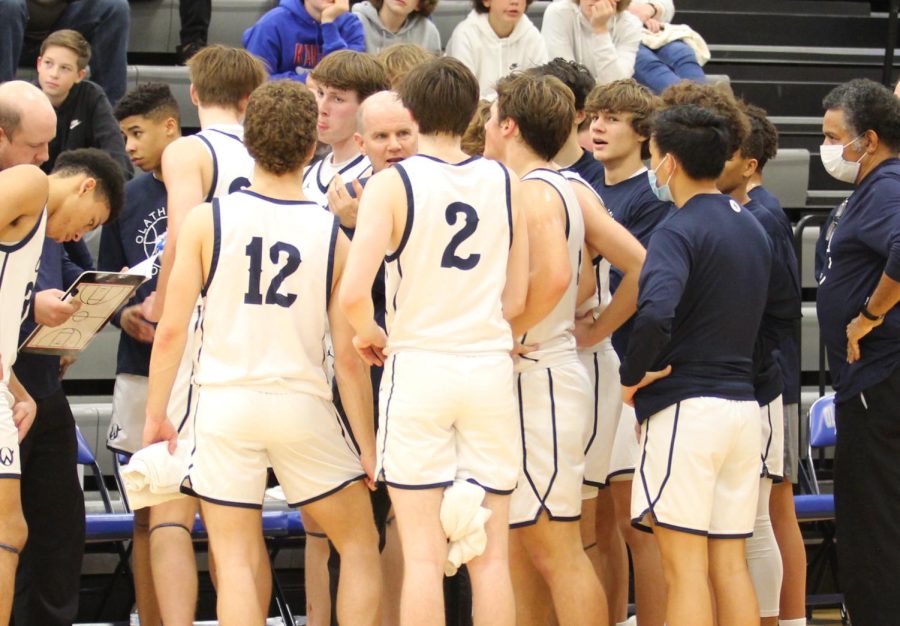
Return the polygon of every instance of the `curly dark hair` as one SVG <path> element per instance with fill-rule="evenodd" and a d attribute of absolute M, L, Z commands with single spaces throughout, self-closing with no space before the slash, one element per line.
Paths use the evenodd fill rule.
<path fill-rule="evenodd" d="M 118 216 L 124 203 L 124 178 L 121 166 L 107 153 L 94 147 L 65 151 L 60 154 L 55 163 L 52 173 L 64 177 L 73 176 L 83 174 L 95 179 L 96 183 L 95 191 L 107 202 L 109 210 L 109 216 L 106 223 L 113 222 Z"/>
<path fill-rule="evenodd" d="M 132 116 L 139 116 L 157 119 L 173 117 L 176 121 L 180 120 L 178 104 L 172 93 L 168 84 L 159 82 L 151 82 L 140 85 L 126 94 L 117 104 L 114 111 L 115 118 L 119 121 Z"/>
<path fill-rule="evenodd" d="M 318 113 L 315 97 L 305 85 L 291 80 L 280 80 L 267 83 L 256 89 L 250 97 L 244 119 L 244 142 L 248 152 L 262 169 L 277 175 L 284 174 L 298 170 L 309 161 L 317 142 L 316 126 Z"/>
<path fill-rule="evenodd" d="M 846 122 L 853 134 L 857 136 L 871 130 L 877 134 L 879 141 L 884 143 L 894 152 L 900 151 L 900 102 L 896 96 L 884 86 L 869 79 L 855 79 L 835 87 L 823 100 L 824 110 L 840 109 L 844 114 Z"/>

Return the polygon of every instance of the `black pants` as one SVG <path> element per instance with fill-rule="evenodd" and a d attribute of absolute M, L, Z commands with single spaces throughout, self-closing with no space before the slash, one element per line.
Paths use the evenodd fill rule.
<path fill-rule="evenodd" d="M 181 23 L 180 34 L 180 40 L 181 44 L 195 43 L 206 44 L 211 17 L 211 0 L 179 0 L 179 10 Z"/>
<path fill-rule="evenodd" d="M 900 626 L 900 368 L 887 379 L 868 388 L 861 395 L 836 405 L 837 439 L 834 488 L 836 509 L 838 554 L 840 582 L 854 626 Z"/>
<path fill-rule="evenodd" d="M 64 392 L 60 391 L 37 402 L 37 418 L 21 446 L 22 473 L 21 490 L 23 511 L 28 527 L 28 540 L 21 554 L 16 577 L 14 607 L 14 622 L 16 626 L 69 626 L 76 620 L 85 533 L 85 517 L 84 498 L 78 479 L 76 466 L 77 450 L 74 419 Z"/>

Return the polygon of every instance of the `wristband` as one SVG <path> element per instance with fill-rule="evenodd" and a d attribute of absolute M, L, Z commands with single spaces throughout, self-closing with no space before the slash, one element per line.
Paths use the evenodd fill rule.
<path fill-rule="evenodd" d="M 867 299 L 862 308 L 860 313 L 863 317 L 869 320 L 874 322 L 878 322 L 883 320 L 886 314 L 876 315 L 870 312 L 867 307 L 869 300 Z"/>

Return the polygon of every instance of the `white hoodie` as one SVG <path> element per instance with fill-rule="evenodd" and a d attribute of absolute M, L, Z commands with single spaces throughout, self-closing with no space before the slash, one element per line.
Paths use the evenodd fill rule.
<path fill-rule="evenodd" d="M 587 67 L 599 85 L 633 76 L 635 62 L 642 35 L 642 26 L 640 20 L 628 11 L 618 13 L 610 20 L 608 33 L 598 34 L 594 33 L 590 23 L 583 15 L 577 3 L 572 0 L 554 0 L 546 9 L 543 17 L 542 32 L 550 56 L 573 60 Z"/>
<path fill-rule="evenodd" d="M 446 55 L 457 58 L 473 71 L 478 80 L 482 98 L 493 99 L 496 94 L 494 87 L 498 80 L 517 70 L 521 71 L 544 64 L 548 61 L 547 51 L 540 33 L 527 16 L 523 14 L 510 34 L 507 38 L 499 38 L 489 23 L 487 13 L 478 13 L 473 10 L 454 30 L 446 46 Z"/>

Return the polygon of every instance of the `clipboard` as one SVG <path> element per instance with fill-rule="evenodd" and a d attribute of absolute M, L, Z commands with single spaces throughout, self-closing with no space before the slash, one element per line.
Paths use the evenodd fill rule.
<path fill-rule="evenodd" d="M 35 354 L 66 356 L 76 355 L 83 350 L 108 322 L 119 308 L 130 299 L 135 290 L 144 282 L 145 277 L 137 274 L 89 271 L 82 273 L 64 295 L 63 301 L 78 300 L 81 304 L 79 310 L 63 324 L 52 328 L 40 324 L 25 340 L 20 347 L 20 351 Z"/>

